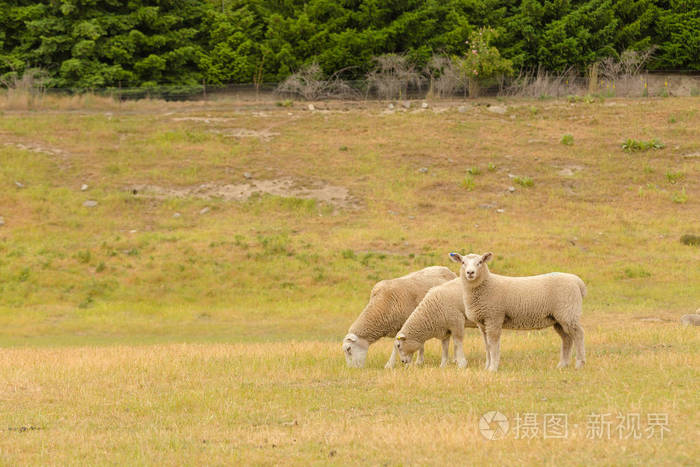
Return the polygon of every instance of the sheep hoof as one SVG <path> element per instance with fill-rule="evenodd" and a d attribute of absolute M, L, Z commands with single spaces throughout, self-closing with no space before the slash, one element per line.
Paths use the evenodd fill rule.
<path fill-rule="evenodd" d="M 568 363 L 566 362 L 559 362 L 558 366 L 557 364 L 557 369 L 562 369 L 568 366 Z"/>
<path fill-rule="evenodd" d="M 457 366 L 458 364 L 458 368 L 462 369 L 467 367 L 467 362 L 466 360 L 464 361 L 458 361 Z"/>
<path fill-rule="evenodd" d="M 394 364 L 390 362 L 389 362 L 385 364 L 384 368 L 387 369 L 392 369 L 394 368 Z"/>
<path fill-rule="evenodd" d="M 585 363 L 585 361 L 577 361 L 575 367 L 576 369 L 580 369 L 584 367 Z"/>

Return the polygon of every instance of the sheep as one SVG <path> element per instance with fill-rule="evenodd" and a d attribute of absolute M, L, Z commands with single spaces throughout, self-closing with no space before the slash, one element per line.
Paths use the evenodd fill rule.
<path fill-rule="evenodd" d="M 373 287 L 369 301 L 364 310 L 351 326 L 343 340 L 342 347 L 348 367 L 364 367 L 369 346 L 382 337 L 394 337 L 414 309 L 423 298 L 430 288 L 457 277 L 450 269 L 442 266 L 432 266 L 398 278 L 380 281 Z M 389 360 L 384 368 L 393 368 L 398 352 L 394 349 Z M 419 353 L 417 363 L 422 363 L 422 353 Z"/>
<path fill-rule="evenodd" d="M 494 372 L 498 369 L 500 357 L 500 337 L 502 328 L 526 330 L 539 329 L 552 326 L 562 340 L 561 358 L 557 368 L 562 368 L 568 366 L 571 356 L 572 344 L 576 347 L 576 369 L 581 368 L 585 363 L 584 332 L 580 324 L 582 309 L 582 300 L 586 293 L 585 283 L 576 275 L 556 272 L 534 276 L 520 277 L 508 277 L 490 273 L 487 263 L 493 257 L 491 252 L 482 255 L 472 254 L 463 256 L 456 253 L 450 253 L 451 260 L 460 264 L 460 279 L 462 283 L 466 317 L 476 323 L 483 335 L 486 348 L 486 369 Z"/>
<path fill-rule="evenodd" d="M 440 368 L 445 367 L 448 362 L 448 353 L 450 336 L 453 340 L 455 358 L 459 368 L 465 368 L 467 364 L 462 345 L 463 336 L 465 327 L 476 328 L 476 324 L 466 319 L 465 313 L 461 280 L 457 278 L 434 287 L 430 290 L 406 321 L 397 335 L 394 345 L 403 363 L 408 364 L 414 352 L 418 351 L 422 354 L 425 341 L 434 338 L 442 340 L 442 358 Z"/>
<path fill-rule="evenodd" d="M 694 325 L 696 326 L 700 326 L 700 309 L 698 309 L 695 314 L 688 314 L 684 315 L 681 319 L 681 323 L 686 326 Z"/>

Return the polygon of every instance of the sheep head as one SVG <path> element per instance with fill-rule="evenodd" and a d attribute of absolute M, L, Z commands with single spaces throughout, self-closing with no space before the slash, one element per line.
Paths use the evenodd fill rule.
<path fill-rule="evenodd" d="M 342 347 L 348 367 L 360 368 L 364 367 L 368 351 L 369 343 L 367 340 L 360 337 L 353 333 L 348 333 L 343 340 Z"/>
<path fill-rule="evenodd" d="M 476 254 L 461 255 L 455 252 L 449 254 L 452 261 L 460 264 L 460 276 L 469 282 L 478 283 L 488 274 L 488 267 L 486 263 L 490 261 L 493 255 L 491 252 L 486 253 L 482 255 Z"/>

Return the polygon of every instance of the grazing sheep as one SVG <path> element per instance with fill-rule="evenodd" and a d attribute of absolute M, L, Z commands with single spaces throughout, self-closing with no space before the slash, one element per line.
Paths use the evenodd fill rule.
<path fill-rule="evenodd" d="M 694 314 L 689 314 L 685 315 L 681 318 L 681 322 L 682 324 L 687 326 L 691 325 L 700 326 L 700 310 Z"/>
<path fill-rule="evenodd" d="M 432 287 L 456 278 L 455 274 L 448 268 L 441 266 L 432 266 L 398 278 L 380 281 L 373 287 L 369 302 L 364 310 L 352 325 L 344 339 L 342 346 L 348 366 L 353 367 L 364 367 L 369 346 L 382 337 L 394 337 L 409 316 L 428 291 Z M 385 368 L 393 368 L 397 355 L 395 348 Z M 422 363 L 422 353 L 419 353 L 417 363 Z"/>
<path fill-rule="evenodd" d="M 486 370 L 497 371 L 500 358 L 500 337 L 502 328 L 526 330 L 539 329 L 552 326 L 562 339 L 561 357 L 558 369 L 567 366 L 571 356 L 572 345 L 576 346 L 576 368 L 581 368 L 585 363 L 584 332 L 580 324 L 580 319 L 582 312 L 582 300 L 586 293 L 585 283 L 576 275 L 556 272 L 542 275 L 523 277 L 508 277 L 490 273 L 486 263 L 492 258 L 492 252 L 483 255 L 471 254 L 463 256 L 456 253 L 450 253 L 450 257 L 453 261 L 461 264 L 460 277 L 463 287 L 463 297 L 465 304 L 466 317 L 475 322 L 481 331 L 486 345 Z"/>
<path fill-rule="evenodd" d="M 412 355 L 415 351 L 423 352 L 424 343 L 431 338 L 436 338 L 442 340 L 442 359 L 440 367 L 445 367 L 448 362 L 448 353 L 450 336 L 453 340 L 455 358 L 459 367 L 463 368 L 467 366 L 467 361 L 463 351 L 462 342 L 465 327 L 476 328 L 476 324 L 466 319 L 465 313 L 461 280 L 456 278 L 434 287 L 430 290 L 406 321 L 397 335 L 394 345 L 400 356 L 402 362 L 406 364 L 410 363 Z"/>

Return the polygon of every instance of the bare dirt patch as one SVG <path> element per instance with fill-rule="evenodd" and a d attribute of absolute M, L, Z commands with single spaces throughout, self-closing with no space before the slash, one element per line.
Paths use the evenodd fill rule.
<path fill-rule="evenodd" d="M 160 199 L 179 198 L 219 199 L 230 201 L 244 201 L 256 194 L 267 194 L 284 197 L 292 197 L 306 199 L 313 199 L 336 207 L 352 209 L 359 207 L 357 200 L 351 196 L 349 191 L 346 187 L 332 185 L 317 181 L 306 183 L 298 182 L 291 178 L 252 181 L 241 184 L 225 184 L 207 183 L 199 185 L 186 187 L 163 187 L 155 185 L 132 185 L 128 189 L 136 194 Z"/>

